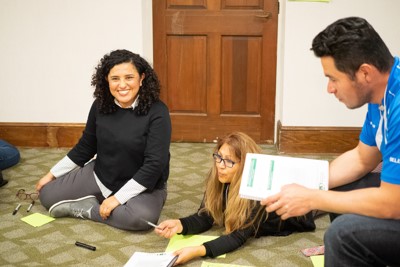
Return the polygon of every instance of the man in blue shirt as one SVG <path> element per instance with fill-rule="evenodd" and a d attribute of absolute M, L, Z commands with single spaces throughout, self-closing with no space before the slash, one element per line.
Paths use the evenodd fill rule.
<path fill-rule="evenodd" d="M 295 184 L 284 186 L 281 192 L 262 201 L 268 212 L 276 211 L 283 219 L 304 214 L 312 210 L 322 210 L 333 213 L 344 214 L 338 217 L 332 216 L 333 222 L 324 237 L 325 249 L 325 266 L 387 266 L 400 265 L 400 123 L 400 62 L 398 57 L 393 57 L 384 42 L 373 28 L 365 19 L 354 17 L 337 20 L 315 37 L 312 44 L 312 49 L 315 55 L 320 58 L 325 75 L 329 80 L 327 90 L 352 110 L 368 103 L 368 110 L 358 145 L 353 149 L 344 153 L 330 163 L 329 187 L 334 190 L 322 191 L 308 189 Z M 383 163 L 381 175 L 371 173 L 379 163 Z"/>

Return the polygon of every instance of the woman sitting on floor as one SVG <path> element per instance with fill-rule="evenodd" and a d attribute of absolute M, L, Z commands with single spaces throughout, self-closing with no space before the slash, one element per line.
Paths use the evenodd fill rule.
<path fill-rule="evenodd" d="M 101 59 L 92 77 L 95 99 L 90 110 L 84 132 L 77 145 L 37 183 L 36 188 L 40 193 L 41 204 L 48 209 L 50 216 L 58 218 L 67 216 L 88 219 L 107 224 L 120 229 L 129 230 L 147 230 L 151 228 L 142 219 L 157 223 L 168 193 L 166 186 L 169 174 L 171 126 L 168 108 L 159 98 L 160 90 L 159 81 L 155 72 L 144 58 L 127 50 L 115 50 Z"/>
<path fill-rule="evenodd" d="M 315 229 L 315 225 L 311 213 L 304 216 L 283 221 L 274 213 L 267 214 L 260 202 L 239 197 L 239 191 L 246 153 L 261 153 L 261 148 L 246 134 L 239 132 L 234 132 L 219 140 L 213 154 L 214 163 L 206 179 L 206 188 L 203 200 L 199 209 L 195 214 L 184 218 L 167 220 L 160 223 L 154 231 L 159 235 L 166 238 L 170 238 L 177 234 L 185 235 L 203 233 L 214 225 L 225 226 L 225 234 L 214 240 L 206 242 L 199 246 L 187 247 L 175 252 L 179 257 L 175 264 L 182 264 L 194 258 L 203 256 L 216 257 L 236 249 L 245 243 L 247 239 L 253 236 L 257 237 L 271 235 L 287 235 L 295 231 L 311 231 Z"/>

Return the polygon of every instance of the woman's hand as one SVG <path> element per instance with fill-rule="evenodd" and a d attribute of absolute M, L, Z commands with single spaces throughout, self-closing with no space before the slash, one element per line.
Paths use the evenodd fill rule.
<path fill-rule="evenodd" d="M 103 220 L 105 220 L 109 217 L 111 213 L 116 207 L 120 205 L 119 201 L 114 197 L 116 196 L 112 196 L 104 200 L 100 206 L 99 211 L 99 213 Z"/>
<path fill-rule="evenodd" d="M 206 250 L 204 246 L 202 245 L 198 246 L 193 246 L 184 248 L 174 252 L 174 255 L 178 255 L 179 256 L 177 260 L 174 265 L 175 266 L 186 263 L 187 262 L 195 258 L 205 256 L 206 252 Z"/>
<path fill-rule="evenodd" d="M 166 220 L 160 223 L 156 229 L 154 230 L 157 235 L 167 238 L 171 238 L 173 236 L 178 233 L 181 233 L 183 229 L 183 227 L 180 221 L 181 220 L 175 219 L 173 220 Z"/>
<path fill-rule="evenodd" d="M 53 174 L 49 172 L 38 181 L 35 187 L 36 187 L 36 191 L 40 191 L 41 190 L 43 186 L 52 181 L 56 179 L 55 178 Z"/>

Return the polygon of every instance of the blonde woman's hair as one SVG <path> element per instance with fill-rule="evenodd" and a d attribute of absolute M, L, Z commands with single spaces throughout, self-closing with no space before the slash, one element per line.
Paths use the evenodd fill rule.
<path fill-rule="evenodd" d="M 206 185 L 204 201 L 204 208 L 199 212 L 206 212 L 213 217 L 215 224 L 221 226 L 225 226 L 226 232 L 228 234 L 236 230 L 246 228 L 252 225 L 259 225 L 262 215 L 265 210 L 257 201 L 245 199 L 239 197 L 239 190 L 244 166 L 245 158 L 247 153 L 261 153 L 261 148 L 255 143 L 253 139 L 246 134 L 241 132 L 234 132 L 218 140 L 217 146 L 215 147 L 214 152 L 218 152 L 222 145 L 226 144 L 230 146 L 230 151 L 239 161 L 237 171 L 234 175 L 230 184 L 228 198 L 225 211 L 223 212 L 224 184 L 219 181 L 217 169 L 215 161 L 206 179 Z"/>

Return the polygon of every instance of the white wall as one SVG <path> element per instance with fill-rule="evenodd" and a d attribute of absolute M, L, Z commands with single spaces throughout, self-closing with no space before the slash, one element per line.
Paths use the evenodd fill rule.
<path fill-rule="evenodd" d="M 152 63 L 152 21 L 151 0 L 0 0 L 0 122 L 85 122 L 89 108 L 93 100 L 92 96 L 93 90 L 90 84 L 91 75 L 100 58 L 109 51 L 120 48 L 125 48 L 140 54 Z M 397 14 L 400 9 L 400 0 L 333 0 L 329 3 L 280 1 L 281 5 L 279 28 L 276 120 L 281 120 L 284 126 L 360 126 L 364 118 L 364 108 L 352 112 L 326 92 L 326 79 L 323 75 L 319 59 L 315 58 L 310 50 L 311 42 L 314 36 L 329 24 L 337 19 L 347 16 L 362 16 L 368 19 L 387 43 L 393 54 L 400 55 L 400 40 L 398 40 Z"/>
<path fill-rule="evenodd" d="M 133 51 L 142 55 L 147 59 L 152 58 L 152 40 L 147 40 L 151 34 L 143 31 L 151 31 L 151 1 L 147 0 L 0 0 L 0 122 L 86 122 L 88 111 L 93 100 L 92 94 L 94 89 L 90 86 L 91 76 L 95 67 L 102 56 L 112 50 L 123 48 Z"/>
<path fill-rule="evenodd" d="M 296 2 L 284 0 L 279 0 L 284 7 L 280 13 L 279 52 L 277 102 L 277 114 L 276 119 L 281 121 L 284 126 L 350 126 L 361 127 L 365 116 L 366 107 L 355 110 L 349 110 L 332 95 L 328 94 L 326 88 L 327 80 L 324 76 L 319 59 L 315 57 L 310 49 L 313 37 L 331 23 L 343 17 L 352 16 L 360 16 L 366 18 L 380 35 L 394 55 L 400 55 L 400 43 L 398 25 L 398 16 L 400 8 L 400 1 L 396 0 L 333 0 L 329 3 L 307 2 Z"/>

